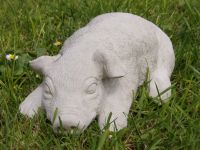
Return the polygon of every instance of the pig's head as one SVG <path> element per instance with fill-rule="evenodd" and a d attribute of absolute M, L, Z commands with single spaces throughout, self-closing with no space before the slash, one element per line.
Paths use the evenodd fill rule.
<path fill-rule="evenodd" d="M 41 100 L 42 106 L 46 112 L 48 119 L 52 122 L 55 129 L 58 129 L 62 122 L 62 127 L 67 130 L 75 127 L 83 131 L 99 113 L 99 109 L 101 109 L 101 104 L 104 100 L 107 94 L 105 89 L 104 82 L 104 78 L 110 79 L 111 78 L 118 78 L 124 76 L 125 74 L 124 68 L 120 62 L 120 60 L 113 52 L 109 51 L 102 51 L 98 50 L 87 54 L 73 51 L 73 53 L 67 52 L 64 54 L 60 54 L 56 56 L 42 56 L 30 62 L 31 67 L 36 71 L 40 73 L 44 76 L 44 80 L 42 86 L 42 93 Z"/>

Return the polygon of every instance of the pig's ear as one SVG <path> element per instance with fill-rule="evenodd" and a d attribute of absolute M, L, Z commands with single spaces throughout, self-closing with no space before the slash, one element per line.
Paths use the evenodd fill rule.
<path fill-rule="evenodd" d="M 42 56 L 38 58 L 31 61 L 29 61 L 29 63 L 32 69 L 37 72 L 42 74 L 46 74 L 45 73 L 49 66 L 51 66 L 52 63 L 58 59 L 61 55 L 59 54 L 55 56 Z"/>
<path fill-rule="evenodd" d="M 99 66 L 100 71 L 103 75 L 104 77 L 111 78 L 117 78 L 122 77 L 126 75 L 126 71 L 125 67 L 122 63 L 119 57 L 113 52 L 109 50 L 110 51 L 102 51 L 98 50 L 94 53 L 93 57 L 94 56 L 93 58 L 96 63 L 97 61 L 98 68 Z"/>

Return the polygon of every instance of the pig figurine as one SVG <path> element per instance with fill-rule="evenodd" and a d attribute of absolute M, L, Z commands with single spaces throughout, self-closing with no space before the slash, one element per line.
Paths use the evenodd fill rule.
<path fill-rule="evenodd" d="M 134 94 L 139 86 L 145 81 L 147 73 L 149 74 L 149 95 L 155 97 L 162 92 L 171 86 L 170 77 L 174 67 L 175 59 L 172 44 L 169 38 L 162 30 L 152 23 L 138 16 L 127 13 L 108 13 L 96 17 L 84 27 L 75 32 L 73 35 L 66 40 L 58 55 L 54 56 L 42 56 L 30 62 L 30 66 L 37 72 L 42 74 L 44 79 L 42 83 L 21 103 L 19 108 L 21 113 L 30 117 L 35 115 L 40 107 L 44 109 L 48 119 L 53 123 L 53 127 L 57 132 L 62 122 L 62 126 L 67 132 L 74 128 L 80 131 L 85 130 L 95 117 L 98 117 L 98 122 L 101 129 L 103 129 L 110 113 L 111 115 L 109 130 L 113 131 L 122 129 L 127 126 L 127 118 Z M 170 89 L 160 96 L 163 102 L 168 100 L 171 94 Z"/>

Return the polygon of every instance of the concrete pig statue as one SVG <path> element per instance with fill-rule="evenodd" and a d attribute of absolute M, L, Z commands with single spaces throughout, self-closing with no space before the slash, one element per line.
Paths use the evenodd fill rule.
<path fill-rule="evenodd" d="M 109 125 L 111 131 L 119 130 L 127 126 L 127 115 L 131 106 L 133 97 L 133 93 L 136 93 L 138 87 L 146 80 L 147 69 L 149 74 L 149 95 L 153 97 L 157 96 L 159 92 L 162 92 L 171 86 L 170 77 L 174 67 L 175 59 L 172 44 L 168 36 L 154 24 L 138 16 L 127 13 L 108 13 L 96 17 L 84 27 L 75 32 L 73 35 L 66 40 L 59 54 L 55 56 L 42 56 L 30 62 L 32 69 L 43 75 L 44 81 L 21 103 L 19 108 L 21 113 L 30 117 L 35 115 L 40 107 L 44 109 L 48 118 L 53 124 L 55 130 L 59 129 L 61 121 L 63 127 L 67 132 L 74 128 L 80 131 L 86 129 L 93 119 L 97 117 L 100 128 L 103 129 L 110 113 L 112 112 L 111 121 L 115 121 Z M 171 95 L 171 91 L 169 90 L 160 96 L 163 102 L 167 101 Z M 54 117 L 55 110 L 57 110 L 57 115 Z"/>

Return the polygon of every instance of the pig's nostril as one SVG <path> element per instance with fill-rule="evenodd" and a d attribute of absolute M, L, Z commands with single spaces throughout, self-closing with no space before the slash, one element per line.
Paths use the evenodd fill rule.
<path fill-rule="evenodd" d="M 78 127 L 77 126 L 73 126 L 67 127 L 57 126 L 59 127 L 53 128 L 57 131 L 62 131 L 63 130 L 68 131 L 75 130 L 73 131 L 78 130 Z"/>
<path fill-rule="evenodd" d="M 55 133 L 59 133 L 61 131 L 60 127 L 54 127 L 53 129 Z"/>
<path fill-rule="evenodd" d="M 71 126 L 69 130 L 68 131 L 69 133 L 74 134 L 79 133 L 79 130 L 77 126 Z"/>
<path fill-rule="evenodd" d="M 54 128 L 56 132 L 60 132 L 64 130 L 64 128 L 60 126 L 59 126 L 55 128 Z"/>
<path fill-rule="evenodd" d="M 75 126 L 71 126 L 70 129 L 74 130 L 79 129 Z"/>

